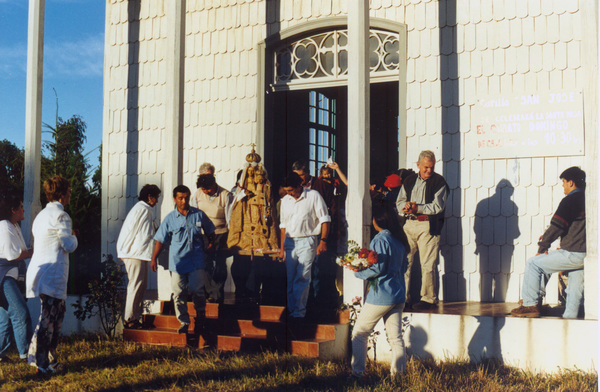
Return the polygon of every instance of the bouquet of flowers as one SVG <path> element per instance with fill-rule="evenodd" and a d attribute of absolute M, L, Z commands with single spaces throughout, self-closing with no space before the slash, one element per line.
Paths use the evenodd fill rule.
<path fill-rule="evenodd" d="M 364 270 L 377 262 L 377 252 L 369 250 L 365 248 L 360 248 L 357 242 L 350 240 L 347 242 L 348 246 L 348 252 L 343 256 L 339 256 L 336 261 L 338 265 L 356 272 Z"/>

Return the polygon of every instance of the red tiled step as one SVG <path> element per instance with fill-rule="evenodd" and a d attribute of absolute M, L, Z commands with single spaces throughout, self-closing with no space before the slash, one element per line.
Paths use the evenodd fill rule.
<path fill-rule="evenodd" d="M 221 319 L 241 319 L 267 321 L 279 321 L 285 319 L 285 307 L 277 306 L 271 306 L 252 304 L 209 304 L 217 307 L 215 311 L 211 312 L 211 316 L 213 315 Z M 209 317 L 208 307 L 207 309 L 207 317 Z"/>
<path fill-rule="evenodd" d="M 286 317 L 286 308 L 283 306 L 277 306 L 250 304 L 233 304 L 227 303 L 223 304 L 211 303 L 206 303 L 206 318 L 237 319 L 242 319 L 266 321 L 285 321 Z M 332 320 L 333 323 L 337 323 L 344 324 L 349 322 L 349 312 L 347 309 L 339 312 Z M 174 313 L 172 302 L 163 302 L 161 308 L 163 314 L 168 314 L 173 315 Z M 192 302 L 188 302 L 187 306 L 189 315 L 193 318 L 196 314 L 195 309 Z"/>
<path fill-rule="evenodd" d="M 156 328 L 173 329 L 178 329 L 180 325 L 179 320 L 173 315 L 147 314 L 143 316 L 143 324 L 153 326 Z M 217 319 L 207 317 L 205 320 L 206 323 L 212 327 L 217 327 L 216 325 Z M 190 320 L 190 330 L 193 330 L 195 323 L 195 317 L 191 315 Z"/>
<path fill-rule="evenodd" d="M 250 351 L 273 350 L 290 352 L 296 355 L 325 358 L 344 358 L 347 347 L 349 312 L 345 310 L 331 316 L 330 321 L 322 324 L 307 322 L 287 324 L 286 308 L 281 306 L 260 306 L 256 304 L 236 304 L 228 301 L 224 304 L 206 304 L 206 318 L 202 336 L 196 337 L 192 334 L 178 334 L 179 322 L 175 316 L 172 302 L 161 302 L 162 314 L 144 315 L 144 324 L 154 327 L 148 330 L 124 330 L 124 340 L 144 343 L 182 346 L 191 345 L 201 348 L 209 347 L 231 351 Z M 195 310 L 192 302 L 187 304 L 191 320 L 190 333 L 194 328 Z"/>
<path fill-rule="evenodd" d="M 221 333 L 234 334 L 238 333 L 243 336 L 261 336 L 266 337 L 269 331 L 274 329 L 277 325 L 273 323 L 268 324 L 260 321 L 252 320 L 233 320 L 230 322 L 225 324 L 224 329 L 226 331 L 221 331 Z"/>
<path fill-rule="evenodd" d="M 305 340 L 294 340 L 290 342 L 290 352 L 294 355 L 314 358 L 318 358 L 319 354 L 322 350 L 321 346 L 331 342 L 331 340 L 325 339 L 307 339 Z"/>
<path fill-rule="evenodd" d="M 285 341 L 279 341 L 276 339 L 271 339 L 263 335 L 239 334 L 237 335 L 218 335 L 216 348 L 225 351 L 233 351 L 254 352 L 266 350 L 285 350 Z"/>
<path fill-rule="evenodd" d="M 206 303 L 205 314 L 207 318 L 219 318 L 219 304 L 213 303 Z M 173 315 L 175 314 L 173 302 L 171 301 L 161 301 L 161 314 L 166 315 Z M 188 301 L 187 305 L 188 313 L 191 317 L 196 317 L 196 311 L 193 303 Z"/>
<path fill-rule="evenodd" d="M 178 334 L 176 330 L 161 328 L 157 328 L 149 330 L 143 330 L 127 329 L 123 330 L 123 340 L 142 343 L 153 344 L 168 345 L 184 347 L 187 345 L 187 338 L 186 334 Z"/>

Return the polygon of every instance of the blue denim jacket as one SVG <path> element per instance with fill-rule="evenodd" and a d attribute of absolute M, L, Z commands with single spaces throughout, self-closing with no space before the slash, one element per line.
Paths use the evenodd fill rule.
<path fill-rule="evenodd" d="M 383 230 L 374 237 L 370 244 L 370 249 L 378 253 L 378 262 L 363 271 L 355 272 L 355 276 L 360 279 L 377 279 L 376 287 L 370 287 L 366 297 L 366 303 L 377 305 L 394 305 L 406 302 L 406 292 L 404 276 L 408 263 L 406 250 L 400 241 L 393 237 L 389 230 Z"/>
<path fill-rule="evenodd" d="M 153 239 L 166 245 L 170 244 L 169 253 L 169 270 L 182 274 L 187 273 L 204 268 L 204 262 L 205 254 L 202 234 L 209 235 L 215 231 L 214 225 L 204 212 L 194 207 L 190 207 L 186 216 L 183 215 L 176 209 L 169 213 L 162 222 Z"/>

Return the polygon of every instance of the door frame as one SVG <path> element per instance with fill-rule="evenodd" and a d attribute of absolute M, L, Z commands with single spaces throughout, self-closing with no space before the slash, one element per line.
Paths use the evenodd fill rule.
<path fill-rule="evenodd" d="M 255 138 L 254 142 L 257 146 L 256 150 L 263 158 L 266 167 L 272 167 L 274 162 L 273 154 L 265 155 L 265 151 L 273 151 L 273 147 L 267 137 L 274 131 L 265 120 L 268 101 L 267 97 L 271 92 L 270 82 L 273 78 L 274 71 L 273 54 L 276 49 L 287 43 L 293 42 L 305 36 L 341 28 L 347 28 L 348 23 L 347 16 L 327 17 L 299 24 L 270 35 L 264 40 L 258 43 L 257 90 L 257 113 Z M 406 167 L 407 163 L 406 122 L 407 114 L 406 99 L 407 85 L 406 81 L 407 67 L 407 25 L 382 18 L 370 18 L 370 29 L 377 29 L 397 33 L 399 38 L 398 97 L 399 135 L 399 153 L 398 160 L 400 167 Z M 307 89 L 312 88 L 307 84 Z"/>

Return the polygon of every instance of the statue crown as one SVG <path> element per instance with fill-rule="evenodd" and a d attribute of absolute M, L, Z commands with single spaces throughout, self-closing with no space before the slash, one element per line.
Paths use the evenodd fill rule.
<path fill-rule="evenodd" d="M 254 144 L 252 144 L 252 151 L 248 154 L 246 156 L 246 161 L 251 164 L 253 165 L 257 165 L 261 160 L 261 156 L 255 152 Z"/>

